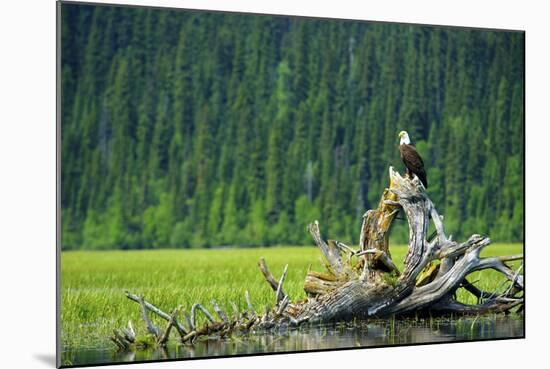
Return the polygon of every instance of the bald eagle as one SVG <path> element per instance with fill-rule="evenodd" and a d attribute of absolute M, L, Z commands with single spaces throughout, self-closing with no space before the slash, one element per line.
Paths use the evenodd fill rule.
<path fill-rule="evenodd" d="M 428 187 L 427 176 L 426 172 L 424 168 L 424 164 L 422 159 L 416 149 L 411 143 L 408 133 L 405 131 L 401 131 L 399 134 L 400 142 L 400 146 L 399 146 L 401 158 L 407 169 L 407 174 L 412 178 L 415 174 L 420 180 L 426 189 Z"/>

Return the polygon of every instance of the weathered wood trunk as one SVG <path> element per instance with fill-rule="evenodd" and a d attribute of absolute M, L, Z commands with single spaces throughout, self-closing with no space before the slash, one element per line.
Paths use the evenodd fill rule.
<path fill-rule="evenodd" d="M 454 313 L 464 314 L 508 311 L 523 303 L 523 277 L 518 271 L 514 272 L 505 262 L 522 259 L 523 255 L 481 258 L 480 251 L 490 243 L 489 237 L 473 234 L 466 242 L 459 243 L 446 236 L 442 219 L 418 178 L 404 177 L 389 167 L 390 185 L 383 193 L 377 209 L 367 211 L 363 217 L 358 250 L 354 249 L 338 241 L 332 240 L 325 241 L 321 235 L 318 222 L 310 224 L 309 231 L 326 260 L 326 273 L 310 271 L 307 275 L 303 286 L 309 298 L 293 303 L 283 289 L 286 267 L 279 281 L 270 273 L 263 258 L 259 263 L 260 270 L 275 293 L 275 306 L 259 316 L 253 309 L 247 292 L 248 309 L 240 312 L 233 304 L 235 312 L 231 319 L 213 300 L 212 305 L 217 315 L 217 320 L 203 305 L 195 304 L 191 310 L 191 316 L 185 314 L 186 326 L 178 322 L 179 310 L 174 310 L 172 314 L 167 314 L 141 297 L 127 292 L 128 298 L 139 303 L 149 332 L 155 336 L 159 345 L 166 344 L 170 328 L 174 326 L 182 342 L 190 342 L 203 335 L 218 334 L 222 336 L 234 330 L 267 329 L 283 325 L 295 326 L 303 323 L 331 322 L 354 319 L 365 319 L 401 315 L 428 313 L 432 315 Z M 392 223 L 401 208 L 409 224 L 409 244 L 401 274 L 391 258 L 388 236 Z M 466 277 L 473 272 L 490 268 L 501 272 L 509 282 L 509 288 L 502 294 L 482 292 L 467 281 Z M 130 323 L 129 329 L 116 330 L 112 339 L 122 350 L 132 346 L 133 330 Z M 458 288 L 464 288 L 478 298 L 478 304 L 466 305 L 456 300 L 455 293 Z M 164 334 L 147 319 L 147 311 L 153 312 L 168 322 Z M 196 311 L 201 311 L 210 322 L 200 328 L 196 326 Z M 431 220 L 436 231 L 432 238 L 427 235 Z"/>

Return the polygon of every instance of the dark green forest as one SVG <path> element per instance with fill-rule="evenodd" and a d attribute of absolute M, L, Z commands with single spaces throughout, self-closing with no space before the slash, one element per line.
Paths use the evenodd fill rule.
<path fill-rule="evenodd" d="M 424 159 L 429 181 L 428 193 L 445 219 L 446 227 L 456 240 L 474 233 L 488 234 L 494 241 L 523 241 L 524 191 L 524 33 L 335 20 L 122 7 L 62 4 L 61 27 L 61 192 L 63 249 L 112 249 L 277 245 L 312 245 L 306 224 L 318 218 L 323 235 L 356 245 L 363 212 L 376 206 L 383 190 L 388 184 L 388 166 L 405 171 L 399 157 L 398 132 L 406 129 Z M 402 220 L 392 231 L 396 241 L 405 242 L 409 230 Z"/>

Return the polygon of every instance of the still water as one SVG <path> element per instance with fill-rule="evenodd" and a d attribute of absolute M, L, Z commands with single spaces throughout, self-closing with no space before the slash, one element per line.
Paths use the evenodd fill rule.
<path fill-rule="evenodd" d="M 509 338 L 519 338 L 524 336 L 524 325 L 523 316 L 494 316 L 490 317 L 437 319 L 389 320 L 340 324 L 288 329 L 259 333 L 237 334 L 225 339 L 209 339 L 198 341 L 193 346 L 175 345 L 162 349 L 153 349 L 135 352 L 117 352 L 113 347 L 79 350 L 65 350 L 62 354 L 62 365 L 79 365 L 107 363 L 207 357 L 315 350 L 361 347 L 371 347 L 395 345 Z"/>

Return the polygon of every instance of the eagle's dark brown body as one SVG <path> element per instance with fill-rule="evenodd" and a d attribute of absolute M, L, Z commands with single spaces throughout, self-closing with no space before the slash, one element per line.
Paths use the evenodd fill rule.
<path fill-rule="evenodd" d="M 423 184 L 426 189 L 428 187 L 427 176 L 426 172 L 424 168 L 424 164 L 422 159 L 414 146 L 407 144 L 402 144 L 399 146 L 401 158 L 407 169 L 407 174 L 412 177 L 412 174 L 415 174 L 420 180 Z"/>

